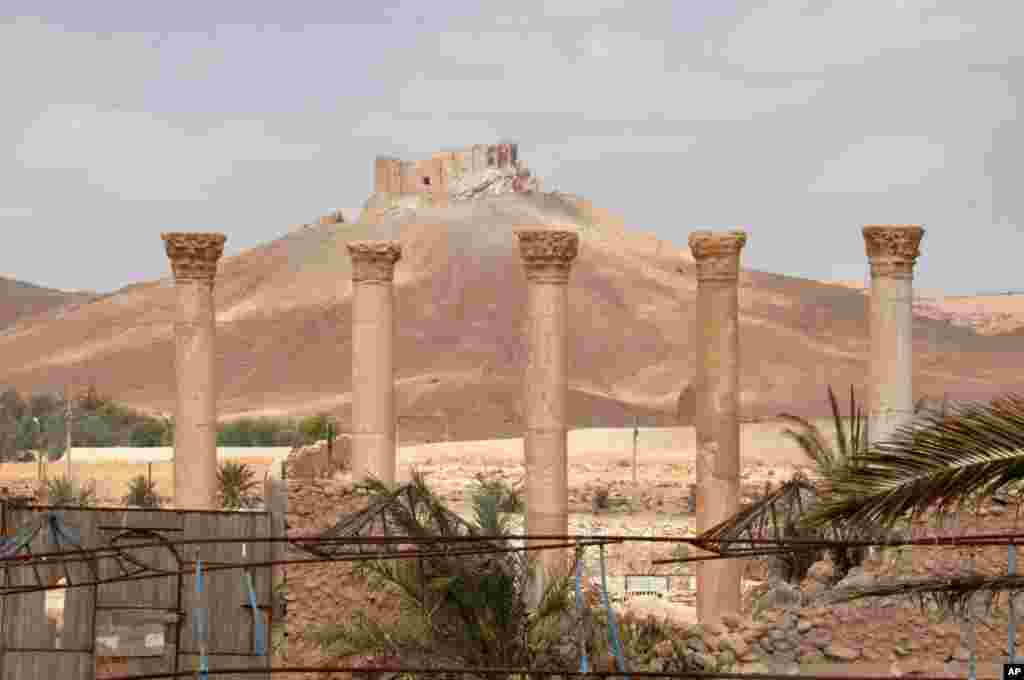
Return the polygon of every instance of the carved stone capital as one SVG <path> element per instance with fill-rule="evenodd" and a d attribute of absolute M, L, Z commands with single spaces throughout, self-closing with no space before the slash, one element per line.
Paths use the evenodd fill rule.
<path fill-rule="evenodd" d="M 519 244 L 520 254 L 528 281 L 546 283 L 567 283 L 572 263 L 578 255 L 579 237 L 574 231 L 566 230 L 536 229 L 524 229 L 515 231 Z"/>
<path fill-rule="evenodd" d="M 226 235 L 219 233 L 185 232 L 161 233 L 167 255 L 170 260 L 174 277 L 176 282 L 195 280 L 213 283 L 216 273 L 218 261 L 223 253 Z"/>
<path fill-rule="evenodd" d="M 393 281 L 395 263 L 401 259 L 401 245 L 398 241 L 390 240 L 375 240 L 371 241 L 352 241 L 346 244 L 353 264 L 352 279 L 354 283 L 369 282 L 375 282 L 380 283 Z"/>
<path fill-rule="evenodd" d="M 872 277 L 879 276 L 897 278 L 912 278 L 914 265 L 919 253 L 919 246 L 925 230 L 919 225 L 866 225 L 862 231 L 871 268 Z"/>
<path fill-rule="evenodd" d="M 699 230 L 690 233 L 688 242 L 696 263 L 697 277 L 698 281 L 737 281 L 740 270 L 740 253 L 747 240 L 747 233 L 742 230 L 720 231 Z"/>

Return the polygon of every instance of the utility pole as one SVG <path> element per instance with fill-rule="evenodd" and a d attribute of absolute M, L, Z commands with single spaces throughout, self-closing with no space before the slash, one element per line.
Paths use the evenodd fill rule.
<path fill-rule="evenodd" d="M 638 438 L 639 434 L 638 425 L 639 419 L 637 415 L 633 415 L 634 424 L 633 437 L 633 484 L 636 488 L 638 484 Z"/>
<path fill-rule="evenodd" d="M 72 478 L 71 455 L 71 445 L 72 437 L 71 433 L 73 413 L 72 410 L 72 397 L 70 389 L 68 389 L 66 401 L 65 419 L 66 429 L 66 446 L 65 453 L 67 468 L 67 477 L 70 485 Z"/>

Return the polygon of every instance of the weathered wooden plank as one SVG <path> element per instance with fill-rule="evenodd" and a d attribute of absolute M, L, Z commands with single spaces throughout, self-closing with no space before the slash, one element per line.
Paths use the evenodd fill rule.
<path fill-rule="evenodd" d="M 99 587 L 99 600 L 104 606 L 145 604 L 152 607 L 173 608 L 177 602 L 177 582 L 174 576 L 161 576 L 157 578 L 138 579 L 105 584 Z M 102 579 L 116 578 L 125 572 L 132 573 L 143 567 L 172 571 L 178 571 L 178 564 L 171 549 L 166 547 L 130 548 L 134 544 L 152 543 L 160 540 L 153 536 L 132 536 L 119 539 L 111 545 L 124 548 L 127 556 L 139 564 L 106 558 L 101 561 L 100 572 Z M 136 527 L 166 529 L 163 537 L 170 541 L 181 540 L 181 516 L 175 511 L 103 511 L 99 520 L 100 525 L 132 528 Z M 120 532 L 116 530 L 101 530 L 104 541 L 113 541 Z"/>
<path fill-rule="evenodd" d="M 270 518 L 270 537 L 283 538 L 287 535 L 284 524 L 288 506 L 287 481 L 268 478 L 264 484 L 264 496 L 267 510 L 271 513 Z M 284 580 L 284 565 L 275 565 L 271 570 L 271 582 L 270 589 L 273 608 L 273 619 L 279 619 L 283 614 L 283 598 L 274 597 L 273 593 L 274 589 L 282 585 Z M 285 560 L 286 544 L 282 542 L 275 542 L 270 544 L 268 555 L 268 560 Z"/>
<path fill-rule="evenodd" d="M 264 658 L 248 656 L 237 656 L 216 654 L 208 657 L 208 667 L 211 671 L 229 668 L 264 668 L 268 662 Z M 270 674 L 254 673 L 244 674 L 236 673 L 215 676 L 219 680 L 268 680 Z M 198 669 L 199 656 L 195 654 L 181 653 L 180 670 Z"/>
<path fill-rule="evenodd" d="M 38 653 L 6 650 L 2 680 L 24 680 L 31 679 L 84 680 L 92 677 L 94 659 L 87 653 L 65 652 Z"/>
<path fill-rule="evenodd" d="M 96 633 L 96 655 L 101 656 L 163 656 L 168 642 L 173 642 L 173 626 L 177 624 L 178 617 L 174 612 L 135 609 L 131 610 L 101 610 L 97 612 Z"/>
<path fill-rule="evenodd" d="M 147 656 L 127 657 L 123 658 L 118 665 L 117 674 L 134 675 L 156 674 L 166 672 L 170 672 L 172 668 L 170 659 L 173 659 L 174 649 L 173 645 L 168 645 L 165 649 L 165 655 L 159 657 L 155 656 L 145 657 Z"/>
<path fill-rule="evenodd" d="M 8 648 L 55 648 L 56 642 L 55 628 L 46 615 L 46 591 L 37 591 L 29 593 L 9 594 L 5 596 L 4 644 Z M 37 586 L 40 578 L 44 585 L 54 585 L 61 574 L 51 565 L 38 564 L 35 568 L 14 563 L 7 568 L 7 586 Z M 8 533 L 12 535 L 24 526 L 37 524 L 43 515 L 26 508 L 9 510 L 8 521 Z M 33 555 L 40 555 L 52 549 L 46 528 L 35 535 L 29 547 Z"/>
<path fill-rule="evenodd" d="M 61 647 L 65 649 L 88 649 L 92 644 L 92 618 L 95 590 L 93 586 L 68 588 L 62 591 L 64 599 L 63 628 L 60 635 Z M 79 533 L 81 548 L 86 549 L 100 546 L 100 538 L 96 530 L 99 513 L 82 509 L 81 511 L 63 511 L 62 516 L 65 526 Z M 72 584 L 92 582 L 95 578 L 89 562 L 77 560 L 65 565 L 67 569 L 66 574 Z M 65 572 L 62 567 L 59 571 L 64 576 Z M 69 551 L 69 555 L 74 555 L 74 551 Z"/>
<path fill-rule="evenodd" d="M 173 668 L 178 598 L 178 579 L 173 575 L 111 583 L 100 586 L 96 622 L 96 653 L 99 658 L 108 655 L 122 657 L 117 667 L 131 674 L 170 672 Z M 113 578 L 146 567 L 150 570 L 178 571 L 179 563 L 171 547 L 131 548 L 132 545 L 158 542 L 159 538 L 151 534 L 136 535 L 117 538 L 125 529 L 153 529 L 168 541 L 182 540 L 182 519 L 180 513 L 164 510 L 104 511 L 97 520 L 97 538 L 107 545 L 123 548 L 128 559 L 120 562 L 108 558 L 101 561 L 101 579 Z"/>
<path fill-rule="evenodd" d="M 199 652 L 194 630 L 193 609 L 198 606 L 206 607 L 208 614 L 208 629 L 207 650 L 220 654 L 252 654 L 254 647 L 254 624 L 242 568 L 203 573 L 204 591 L 202 599 L 196 597 L 194 572 L 188 576 L 183 592 L 183 597 L 188 616 L 183 627 L 181 648 L 183 658 Z M 187 535 L 201 534 L 222 538 L 265 537 L 269 532 L 269 515 L 254 513 L 197 514 L 186 516 Z M 242 563 L 242 544 L 237 543 L 202 544 L 199 551 L 205 565 Z M 257 606 L 270 605 L 270 571 L 268 566 L 253 570 Z M 267 543 L 246 543 L 246 561 L 264 561 L 269 559 L 270 547 Z M 256 667 L 266 667 L 269 663 L 269 656 L 257 658 Z M 269 626 L 265 625 L 264 643 L 269 647 L 270 637 Z M 250 676 L 254 680 L 266 680 L 258 676 Z"/>

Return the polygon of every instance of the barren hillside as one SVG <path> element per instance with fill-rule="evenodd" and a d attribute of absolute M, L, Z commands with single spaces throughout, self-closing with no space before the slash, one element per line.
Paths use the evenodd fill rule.
<path fill-rule="evenodd" d="M 576 197 L 560 194 L 515 194 L 468 202 L 451 208 L 411 209 L 388 215 L 374 223 L 314 225 L 220 262 L 216 288 L 220 411 L 225 417 L 260 414 L 305 414 L 326 409 L 346 418 L 350 405 L 350 265 L 345 243 L 354 239 L 401 238 L 404 254 L 396 269 L 397 373 L 402 438 L 441 432 L 441 414 L 448 416 L 452 438 L 477 439 L 517 435 L 525 347 L 522 331 L 526 286 L 512 229 L 529 224 L 565 225 L 580 232 L 581 250 L 570 279 L 570 414 L 572 426 L 617 425 L 636 413 L 672 423 L 679 392 L 693 380 L 696 277 L 689 251 L 625 226 L 622 220 Z M 0 381 L 31 391 L 94 381 L 101 392 L 140 408 L 172 411 L 174 390 L 172 333 L 175 298 L 170 275 L 65 311 L 61 318 L 25 318 L 0 338 Z M 866 298 L 856 289 L 745 269 L 740 283 L 743 416 L 770 417 L 783 410 L 812 415 L 825 414 L 824 385 L 862 387 L 867 373 Z M 944 319 L 915 317 L 915 391 L 922 394 L 979 399 L 1024 386 L 1024 370 L 1018 338 L 982 335 Z M 154 229 L 152 248 L 163 248 Z M 758 248 L 755 231 L 746 249 Z"/>
<path fill-rule="evenodd" d="M 40 286 L 6 277 L 0 276 L 0 331 L 20 320 L 43 314 L 54 314 L 64 307 L 85 304 L 101 297 L 96 293 L 77 291 L 64 291 Z"/>

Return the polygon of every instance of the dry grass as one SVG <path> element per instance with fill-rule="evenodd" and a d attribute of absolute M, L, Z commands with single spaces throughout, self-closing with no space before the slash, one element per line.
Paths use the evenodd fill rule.
<path fill-rule="evenodd" d="M 72 463 L 72 477 L 76 482 L 83 480 L 94 483 L 97 497 L 103 505 L 113 502 L 120 503 L 128 491 L 130 481 L 138 475 L 148 476 L 148 463 L 128 463 L 121 461 L 100 461 L 78 464 Z M 33 463 L 0 463 L 0 481 L 33 481 L 39 478 L 38 464 Z M 157 494 L 164 497 L 172 497 L 174 492 L 173 475 L 173 462 L 152 462 L 152 478 L 156 485 Z M 255 473 L 255 479 L 262 481 L 270 466 L 270 460 L 263 458 L 249 458 L 241 457 L 233 460 L 248 465 Z M 67 475 L 67 465 L 62 461 L 45 465 L 47 477 L 54 478 Z"/>

